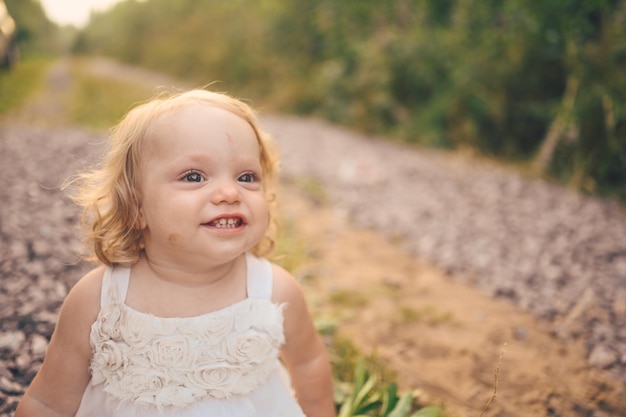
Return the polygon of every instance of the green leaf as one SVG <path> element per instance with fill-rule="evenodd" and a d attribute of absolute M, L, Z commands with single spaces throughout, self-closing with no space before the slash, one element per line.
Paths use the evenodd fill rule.
<path fill-rule="evenodd" d="M 388 414 L 382 416 L 387 417 L 406 417 L 411 410 L 412 400 L 413 402 L 413 395 L 410 393 L 406 393 L 408 394 L 403 395 L 397 403 L 393 410 Z"/>
<path fill-rule="evenodd" d="M 356 393 L 360 392 L 361 389 L 368 377 L 368 373 L 366 369 L 365 362 L 362 358 L 357 363 L 355 367 L 354 386 L 354 392 Z"/>
<path fill-rule="evenodd" d="M 366 402 L 360 404 L 356 412 L 360 414 L 367 414 L 373 411 L 378 411 L 380 407 L 379 395 L 375 395 L 370 399 Z"/>
<path fill-rule="evenodd" d="M 338 417 L 350 417 L 353 415 L 352 404 L 352 399 L 348 397 L 342 405 L 338 414 Z"/>
<path fill-rule="evenodd" d="M 398 402 L 397 391 L 397 384 L 392 382 L 383 393 L 381 413 L 381 416 L 384 416 L 388 415 Z"/>
<path fill-rule="evenodd" d="M 370 376 L 365 383 L 358 392 L 354 399 L 354 403 L 358 410 L 362 404 L 366 403 L 366 399 L 371 396 L 375 394 L 374 388 L 376 383 L 376 377 Z"/>

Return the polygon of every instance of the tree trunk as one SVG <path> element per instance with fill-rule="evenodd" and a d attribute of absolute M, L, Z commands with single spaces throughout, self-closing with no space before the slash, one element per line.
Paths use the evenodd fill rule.
<path fill-rule="evenodd" d="M 559 141 L 563 135 L 565 130 L 571 122 L 571 119 L 574 108 L 576 96 L 579 85 L 578 79 L 571 74 L 567 79 L 566 88 L 559 111 L 549 127 L 546 137 L 543 141 L 537 156 L 533 164 L 534 171 L 540 174 L 544 172 L 551 162 L 554 152 Z"/>

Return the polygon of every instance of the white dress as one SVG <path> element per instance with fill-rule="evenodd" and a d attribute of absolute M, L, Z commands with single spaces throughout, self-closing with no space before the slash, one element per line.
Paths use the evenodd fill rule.
<path fill-rule="evenodd" d="M 151 417 L 156 416 L 181 417 L 304 417 L 303 412 L 292 395 L 278 356 L 280 347 L 284 343 L 283 322 L 283 306 L 271 302 L 272 286 L 271 264 L 267 261 L 246 253 L 248 298 L 221 310 L 190 318 L 161 318 L 134 310 L 125 304 L 130 274 L 130 268 L 107 268 L 103 278 L 100 313 L 91 328 L 90 341 L 92 348 L 91 379 L 84 393 L 76 417 Z"/>

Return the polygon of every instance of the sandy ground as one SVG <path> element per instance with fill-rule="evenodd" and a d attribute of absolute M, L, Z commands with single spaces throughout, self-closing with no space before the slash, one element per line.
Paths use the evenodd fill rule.
<path fill-rule="evenodd" d="M 419 262 L 376 232 L 355 228 L 341 211 L 316 204 L 295 188 L 287 188 L 281 194 L 285 222 L 294 225 L 296 234 L 314 255 L 314 262 L 303 266 L 299 273 L 309 294 L 312 308 L 316 315 L 338 321 L 339 333 L 353 338 L 364 354 L 375 354 L 397 372 L 399 381 L 405 390 L 417 389 L 421 394 L 420 400 L 445 406 L 451 416 L 479 416 L 497 387 L 496 396 L 484 416 L 626 416 L 626 399 L 622 386 L 605 372 L 587 367 L 582 343 L 563 343 L 553 337 L 547 325 L 503 301 L 495 300 L 470 287 L 455 282 L 433 266 Z"/>

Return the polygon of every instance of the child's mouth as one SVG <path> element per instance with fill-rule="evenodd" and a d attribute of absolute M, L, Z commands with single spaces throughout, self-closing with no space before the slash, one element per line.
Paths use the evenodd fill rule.
<path fill-rule="evenodd" d="M 233 218 L 220 218 L 212 221 L 208 223 L 208 225 L 213 227 L 220 228 L 235 228 L 239 227 L 243 225 L 243 221 L 240 217 L 237 217 Z"/>

